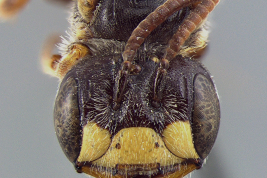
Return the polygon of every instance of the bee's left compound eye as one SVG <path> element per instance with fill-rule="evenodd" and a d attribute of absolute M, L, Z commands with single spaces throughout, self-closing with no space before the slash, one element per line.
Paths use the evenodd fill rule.
<path fill-rule="evenodd" d="M 88 122 L 81 119 L 79 100 L 79 85 L 74 77 L 70 74 L 69 76 L 65 77 L 61 83 L 56 99 L 54 109 L 54 120 L 55 130 L 61 147 L 65 154 L 72 163 L 76 163 L 78 161 L 86 159 L 88 161 L 92 161 L 102 156 L 107 150 L 109 146 L 111 141 L 109 131 L 105 129 L 101 129 L 96 123 L 92 122 Z"/>
<path fill-rule="evenodd" d="M 194 80 L 194 103 L 193 108 L 194 108 L 192 120 L 192 131 L 194 143 L 195 148 L 198 154 L 202 159 L 206 158 L 211 150 L 216 139 L 219 127 L 220 119 L 220 109 L 219 102 L 215 87 L 211 81 L 201 74 L 197 74 Z"/>
<path fill-rule="evenodd" d="M 65 154 L 71 162 L 74 162 L 77 158 L 79 156 L 81 144 L 81 140 L 82 134 L 81 136 L 80 115 L 78 101 L 78 97 L 77 86 L 76 81 L 72 78 L 68 78 L 67 80 L 63 81 L 58 92 L 57 97 L 55 102 L 54 113 L 54 120 L 55 130 L 61 147 Z"/>

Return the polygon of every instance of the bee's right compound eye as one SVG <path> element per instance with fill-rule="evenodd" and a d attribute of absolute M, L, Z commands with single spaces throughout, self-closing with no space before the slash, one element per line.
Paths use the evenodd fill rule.
<path fill-rule="evenodd" d="M 194 80 L 194 102 L 193 106 L 194 108 L 192 120 L 192 131 L 194 143 L 195 148 L 200 158 L 205 159 L 208 155 L 212 148 L 216 139 L 218 132 L 220 120 L 220 111 L 219 100 L 216 91 L 215 87 L 211 80 L 206 78 L 204 75 L 198 74 Z"/>

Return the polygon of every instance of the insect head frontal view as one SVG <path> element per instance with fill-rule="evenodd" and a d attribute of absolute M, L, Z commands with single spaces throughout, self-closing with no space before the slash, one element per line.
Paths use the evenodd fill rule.
<path fill-rule="evenodd" d="M 46 72 L 60 79 L 60 84 L 54 107 L 54 121 L 56 134 L 63 151 L 78 172 L 87 174 L 97 178 L 182 178 L 194 170 L 199 169 L 210 152 L 217 136 L 220 120 L 220 108 L 217 93 L 210 74 L 201 63 L 199 59 L 207 44 L 208 32 L 206 21 L 207 16 L 214 8 L 220 0 L 72 0 L 65 0 L 71 7 L 70 26 L 69 36 L 59 45 L 61 54 L 42 61 Z M 0 4 L 2 14 L 14 13 L 28 1 L 23 0 L 17 1 L 5 0 Z"/>

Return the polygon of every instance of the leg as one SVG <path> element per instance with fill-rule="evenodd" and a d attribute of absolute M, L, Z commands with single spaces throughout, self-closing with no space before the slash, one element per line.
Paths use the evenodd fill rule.
<path fill-rule="evenodd" d="M 53 3 L 55 3 L 64 5 L 68 4 L 72 2 L 72 0 L 45 0 Z"/>
<path fill-rule="evenodd" d="M 14 17 L 18 12 L 22 10 L 24 6 L 28 3 L 29 0 L 0 0 L 0 19 L 8 19 Z"/>
<path fill-rule="evenodd" d="M 30 0 L 0 0 L 0 19 L 9 19 L 17 15 L 25 6 L 29 1 Z M 46 0 L 49 1 L 62 4 L 68 4 L 72 2 L 72 0 Z"/>
<path fill-rule="evenodd" d="M 47 39 L 42 48 L 41 57 L 41 62 L 43 70 L 45 73 L 50 75 L 56 77 L 56 73 L 55 72 L 57 68 L 59 62 L 62 57 L 60 56 L 62 55 L 53 55 L 51 56 L 53 50 L 56 44 L 57 44 L 60 42 L 60 38 L 59 35 L 53 34 L 55 35 L 50 35 Z"/>
<path fill-rule="evenodd" d="M 78 9 L 82 16 L 84 20 L 88 23 L 90 22 L 94 14 L 94 10 L 96 9 L 96 6 L 99 1 L 100 0 L 78 0 Z"/>
<path fill-rule="evenodd" d="M 59 37 L 57 37 L 54 35 L 48 39 L 43 48 L 43 50 L 41 56 L 42 63 L 44 72 L 60 79 L 62 79 L 65 75 L 79 60 L 85 56 L 90 53 L 89 48 L 82 44 L 78 43 L 74 43 L 69 46 L 69 49 L 67 54 L 63 56 L 59 55 L 52 55 L 52 57 L 51 58 L 51 54 L 55 45 L 56 44 L 60 41 Z"/>

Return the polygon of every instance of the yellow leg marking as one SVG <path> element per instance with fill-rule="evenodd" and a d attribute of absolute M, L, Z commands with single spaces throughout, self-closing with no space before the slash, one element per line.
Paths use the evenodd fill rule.
<path fill-rule="evenodd" d="M 61 79 L 62 79 L 69 70 L 77 63 L 79 59 L 83 58 L 85 56 L 90 53 L 89 48 L 81 44 L 75 43 L 77 44 L 72 44 L 70 51 L 70 52 L 61 59 L 55 72 L 57 77 Z"/>
<path fill-rule="evenodd" d="M 55 46 L 55 44 L 59 43 L 60 41 L 59 35 L 55 34 L 49 36 L 44 44 L 43 49 L 42 47 L 41 60 L 43 70 L 45 73 L 55 77 L 57 77 L 56 72 L 55 72 L 58 66 L 59 62 L 61 59 L 61 55 L 52 55 L 52 58 L 51 55 L 53 50 Z"/>
<path fill-rule="evenodd" d="M 89 23 L 91 20 L 94 14 L 94 10 L 96 9 L 96 6 L 99 1 L 100 0 L 78 0 L 78 9 L 85 21 Z"/>
<path fill-rule="evenodd" d="M 7 19 L 12 17 L 18 13 L 27 3 L 30 0 L 0 0 L 0 18 Z"/>
<path fill-rule="evenodd" d="M 181 158 L 199 158 L 199 157 L 195 150 L 193 143 L 193 139 L 190 125 L 189 121 L 184 121 L 186 122 L 181 121 L 177 121 L 177 122 L 171 124 L 167 126 L 163 132 L 163 139 L 167 148 L 174 154 L 177 156 Z"/>
<path fill-rule="evenodd" d="M 91 31 L 88 27 L 87 24 L 83 23 L 79 23 L 81 24 L 77 24 L 76 33 L 76 38 L 79 40 L 84 40 L 89 39 L 93 37 L 93 33 Z"/>
<path fill-rule="evenodd" d="M 54 34 L 49 37 L 45 43 L 41 54 L 41 58 L 43 70 L 46 73 L 55 77 L 62 79 L 65 75 L 78 61 L 80 59 L 90 53 L 89 48 L 82 44 L 77 43 L 71 44 L 71 46 L 66 55 L 62 57 L 61 55 L 52 55 L 52 57 L 51 58 L 51 54 L 55 46 L 55 44 L 59 43 L 60 41 L 59 35 Z"/>
<path fill-rule="evenodd" d="M 195 59 L 199 58 L 203 55 L 206 50 L 205 50 L 207 46 L 207 42 L 209 33 L 208 30 L 207 30 L 203 28 L 203 29 L 199 31 L 192 34 L 191 35 L 190 37 L 181 48 L 179 52 L 180 55 L 187 57 L 192 57 Z"/>

